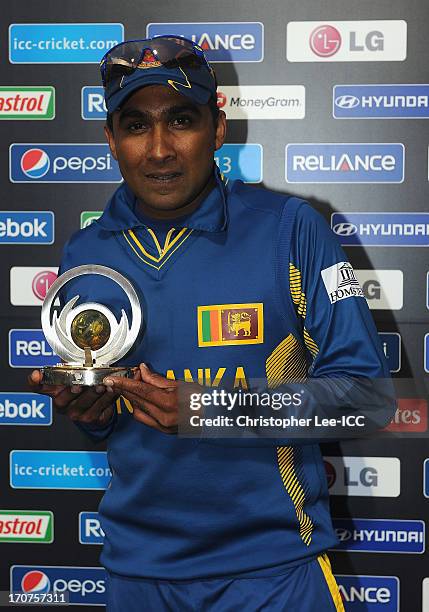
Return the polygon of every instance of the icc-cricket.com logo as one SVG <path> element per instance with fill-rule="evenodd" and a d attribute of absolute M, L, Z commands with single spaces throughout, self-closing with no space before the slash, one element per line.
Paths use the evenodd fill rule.
<path fill-rule="evenodd" d="M 220 305 L 198 306 L 197 312 L 198 320 L 198 346 L 202 347 L 251 344 L 258 344 L 263 342 L 263 303 L 252 303 L 250 304 L 228 304 Z"/>

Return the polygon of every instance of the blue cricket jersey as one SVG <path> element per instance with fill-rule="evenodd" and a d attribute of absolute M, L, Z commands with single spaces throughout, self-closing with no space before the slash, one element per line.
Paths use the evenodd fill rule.
<path fill-rule="evenodd" d="M 217 174 L 216 185 L 198 209 L 169 228 L 146 225 L 135 211 L 135 197 L 125 183 L 118 188 L 98 221 L 73 235 L 65 248 L 60 272 L 82 264 L 101 264 L 119 271 L 133 283 L 141 300 L 144 322 L 141 336 L 121 364 L 136 365 L 143 361 L 154 371 L 173 378 L 221 388 L 223 384 L 246 390 L 251 379 L 265 379 L 269 388 L 293 380 L 349 376 L 365 379 L 389 377 L 386 361 L 368 307 L 344 253 L 325 221 L 304 201 L 234 181 L 226 186 Z M 237 575 L 264 575 L 303 563 L 337 544 L 329 513 L 327 482 L 318 444 L 294 444 L 289 440 L 187 439 L 158 432 L 133 419 L 131 405 L 120 401 L 111 423 L 103 429 L 85 428 L 94 439 L 108 439 L 108 460 L 114 475 L 99 507 L 102 527 L 106 535 L 101 560 L 109 571 L 126 576 L 174 580 Z M 83 299 L 105 304 L 119 316 L 122 307 L 130 314 L 125 295 L 110 279 L 86 276 L 67 284 L 64 300 L 78 294 Z"/>

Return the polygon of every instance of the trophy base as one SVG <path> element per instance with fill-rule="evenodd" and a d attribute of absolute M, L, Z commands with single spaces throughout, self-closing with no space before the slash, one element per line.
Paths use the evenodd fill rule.
<path fill-rule="evenodd" d="M 72 386 L 70 385 L 91 386 L 102 385 L 105 377 L 110 376 L 114 376 L 131 378 L 133 375 L 131 368 L 123 367 L 110 367 L 106 366 L 102 367 L 87 367 L 71 364 L 58 364 L 58 365 L 41 368 L 42 376 L 42 384 L 51 385 Z"/>

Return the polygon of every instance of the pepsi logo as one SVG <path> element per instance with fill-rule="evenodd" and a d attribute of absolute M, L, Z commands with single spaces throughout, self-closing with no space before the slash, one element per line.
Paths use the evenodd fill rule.
<path fill-rule="evenodd" d="M 335 27 L 328 25 L 322 25 L 313 30 L 310 35 L 310 46 L 312 51 L 319 57 L 332 57 L 340 48 L 342 40 L 339 32 Z"/>
<path fill-rule="evenodd" d="M 32 282 L 32 290 L 34 295 L 39 299 L 43 301 L 45 299 L 47 291 L 56 279 L 57 275 L 53 272 L 48 270 L 45 270 L 38 273 L 34 278 Z"/>
<path fill-rule="evenodd" d="M 21 588 L 24 593 L 48 593 L 50 590 L 50 583 L 49 579 L 46 574 L 38 570 L 31 570 L 24 575 L 21 582 Z"/>
<path fill-rule="evenodd" d="M 341 108 L 350 109 L 354 108 L 360 104 L 360 100 L 356 96 L 350 95 L 344 95 L 337 97 L 335 100 L 335 105 Z"/>
<path fill-rule="evenodd" d="M 50 160 L 46 152 L 41 149 L 30 149 L 23 154 L 21 158 L 21 171 L 28 177 L 34 179 L 38 179 L 46 175 L 50 167 Z"/>

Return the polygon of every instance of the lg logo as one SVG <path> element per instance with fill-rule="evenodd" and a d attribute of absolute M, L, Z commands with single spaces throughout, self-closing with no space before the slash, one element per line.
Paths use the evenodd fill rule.
<path fill-rule="evenodd" d="M 406 59 L 407 53 L 407 23 L 403 20 L 348 20 L 346 21 L 331 21 L 327 23 L 322 21 L 302 21 L 288 22 L 287 27 L 286 55 L 289 62 L 345 62 L 402 61 Z M 342 101 L 346 108 L 353 108 L 357 101 L 350 99 Z M 341 93 L 353 95 L 354 92 L 345 91 Z"/>
<path fill-rule="evenodd" d="M 332 26 L 328 25 L 324 25 L 316 28 L 310 35 L 310 46 L 313 52 L 320 57 L 329 57 L 335 54 L 339 50 L 342 41 L 341 36 L 338 30 Z"/>
<path fill-rule="evenodd" d="M 319 57 L 330 57 L 336 54 L 341 47 L 342 43 L 342 38 L 339 30 L 331 25 L 322 25 L 314 29 L 311 33 L 309 42 L 311 50 Z M 382 32 L 377 30 L 371 31 L 363 35 L 355 30 L 349 31 L 348 42 L 348 51 L 355 52 L 369 51 L 374 52 L 384 50 L 384 36 Z"/>
<path fill-rule="evenodd" d="M 44 271 L 37 273 L 32 282 L 32 290 L 35 297 L 42 301 L 46 298 L 46 294 L 50 287 L 57 278 L 57 274 L 49 270 L 44 270 Z"/>
<path fill-rule="evenodd" d="M 403 287 L 403 274 L 402 270 L 384 270 L 356 269 L 355 273 L 361 287 L 370 309 L 394 310 L 398 310 L 402 309 L 403 305 L 404 292 Z"/>
<path fill-rule="evenodd" d="M 366 299 L 368 300 L 379 299 L 381 298 L 381 287 L 379 282 L 375 280 L 369 280 L 362 284 L 362 289 Z"/>

